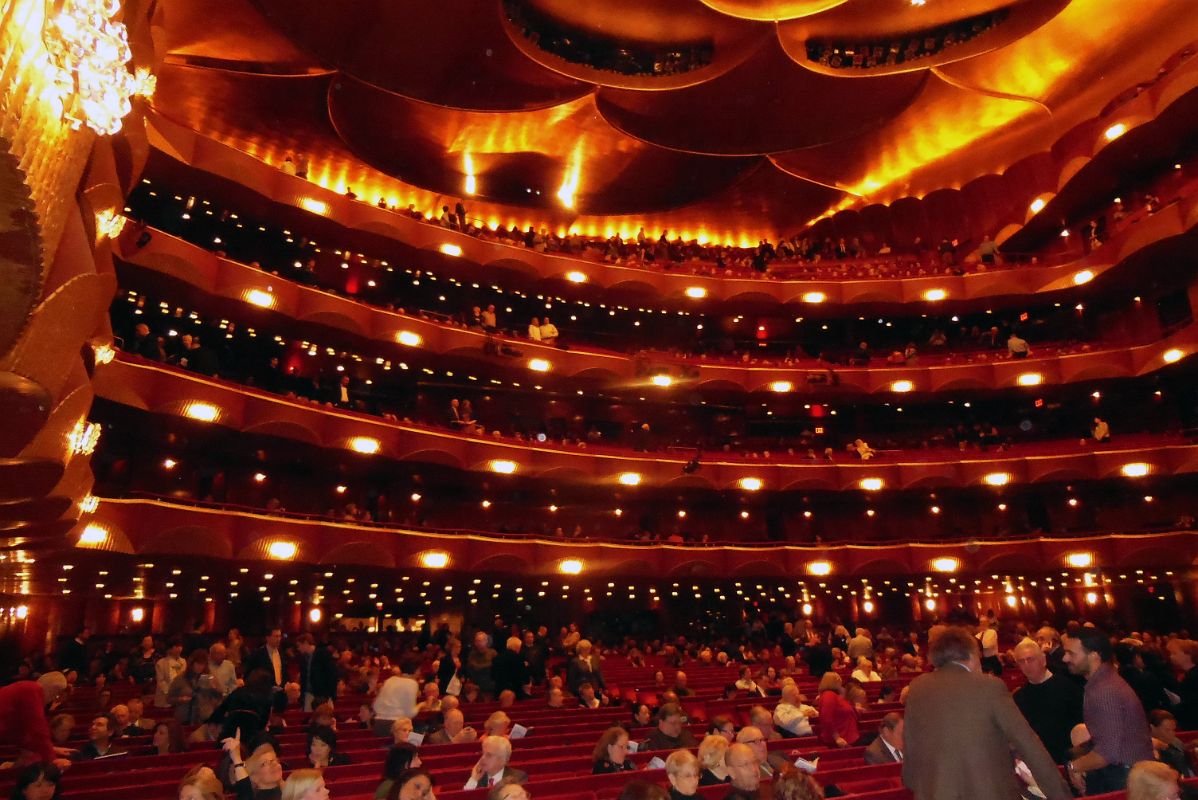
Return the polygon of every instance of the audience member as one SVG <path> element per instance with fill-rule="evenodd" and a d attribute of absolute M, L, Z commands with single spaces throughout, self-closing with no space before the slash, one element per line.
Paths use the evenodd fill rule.
<path fill-rule="evenodd" d="M 742 743 L 730 745 L 726 758 L 730 787 L 729 792 L 724 796 L 725 800 L 758 800 L 764 797 L 759 791 L 762 774 L 759 763 L 751 747 Z"/>
<path fill-rule="evenodd" d="M 702 769 L 698 776 L 698 785 L 702 786 L 722 784 L 728 781 L 728 773 L 725 762 L 728 749 L 731 743 L 731 738 L 716 733 L 705 737 L 699 745 L 697 754 L 698 762 Z"/>
<path fill-rule="evenodd" d="M 1056 763 L 1063 764 L 1067 761 L 1070 748 L 1070 732 L 1082 719 L 1082 688 L 1066 675 L 1053 673 L 1048 667 L 1047 657 L 1040 646 L 1030 639 L 1024 639 L 1012 650 L 1016 664 L 1023 673 L 1027 682 L 1013 693 L 1013 698 L 1017 706 Z"/>
<path fill-rule="evenodd" d="M 609 728 L 602 734 L 597 743 L 592 754 L 593 765 L 592 774 L 600 774 L 635 770 L 635 766 L 627 757 L 629 750 L 629 736 L 623 728 L 617 726 Z"/>
<path fill-rule="evenodd" d="M 1153 761 L 1142 761 L 1134 764 L 1127 777 L 1127 800 L 1177 800 L 1182 794 L 1177 771 L 1165 764 Z"/>
<path fill-rule="evenodd" d="M 375 734 L 379 736 L 389 736 L 393 722 L 402 717 L 413 718 L 416 714 L 417 698 L 420 690 L 417 681 L 410 676 L 400 674 L 389 677 L 380 687 L 373 703 Z"/>
<path fill-rule="evenodd" d="M 463 788 L 467 790 L 494 785 L 509 776 L 522 783 L 527 780 L 527 775 L 521 771 L 508 766 L 511 755 L 511 742 L 504 737 L 490 736 L 481 740 L 482 755 L 472 769 L 470 775 Z"/>
<path fill-rule="evenodd" d="M 700 781 L 699 769 L 700 761 L 688 750 L 675 750 L 665 760 L 665 767 L 667 778 L 670 784 L 669 795 L 669 800 L 697 800 Z"/>
<path fill-rule="evenodd" d="M 644 750 L 673 750 L 681 748 L 691 748 L 697 744 L 689 729 L 684 727 L 685 719 L 681 707 L 673 703 L 666 703 L 657 710 L 657 727 L 644 743 Z"/>
<path fill-rule="evenodd" d="M 979 641 L 962 627 L 949 627 L 929 642 L 929 656 L 936 671 L 917 677 L 911 684 L 905 707 L 903 769 L 903 781 L 913 792 L 916 800 L 930 800 L 947 796 L 1009 798 L 1019 797 L 1011 750 L 1026 764 L 1038 787 L 1049 800 L 1068 800 L 1071 796 L 1054 762 L 1016 706 L 1003 683 L 982 674 Z"/>
<path fill-rule="evenodd" d="M 1150 730 L 1157 759 L 1173 768 L 1183 777 L 1189 778 L 1195 775 L 1190 759 L 1190 750 L 1177 736 L 1177 720 L 1170 712 L 1158 709 L 1149 713 Z"/>
<path fill-rule="evenodd" d="M 775 706 L 773 714 L 773 725 L 784 730 L 792 736 L 799 737 L 812 735 L 813 731 L 810 720 L 819 716 L 819 712 L 813 707 L 802 702 L 800 688 L 793 682 L 787 682 L 782 685 L 780 702 Z"/>
<path fill-rule="evenodd" d="M 386 800 L 401 775 L 407 770 L 420 767 L 421 761 L 416 748 L 410 744 L 405 742 L 395 744 L 389 749 L 384 762 L 381 781 L 374 794 L 374 800 Z"/>
<path fill-rule="evenodd" d="M 1117 673 L 1112 665 L 1113 647 L 1105 632 L 1093 627 L 1083 627 L 1064 638 L 1065 662 L 1073 673 L 1086 679 L 1084 691 L 1084 721 L 1093 742 L 1093 750 L 1066 763 L 1074 786 L 1090 795 L 1122 790 L 1126 785 L 1130 769 L 1139 761 L 1151 760 L 1154 756 L 1147 720 L 1143 707 L 1132 688 Z"/>
<path fill-rule="evenodd" d="M 867 746 L 863 754 L 864 762 L 871 765 L 895 762 L 901 762 L 903 758 L 903 743 L 904 721 L 901 715 L 895 712 L 890 712 L 883 717 L 879 724 L 879 736 Z"/>
<path fill-rule="evenodd" d="M 155 728 L 152 739 L 152 744 L 157 754 L 162 755 L 182 753 L 186 750 L 186 745 L 183 725 L 176 719 L 160 721 Z"/>
<path fill-rule="evenodd" d="M 324 781 L 321 769 L 300 769 L 292 772 L 283 785 L 281 795 L 282 800 L 329 800 L 329 792 Z"/>
<path fill-rule="evenodd" d="M 59 800 L 62 771 L 53 764 L 38 761 L 30 764 L 22 768 L 18 775 L 11 794 L 12 800 Z M 184 798 L 180 800 L 214 800 L 211 798 Z"/>
<path fill-rule="evenodd" d="M 846 699 L 844 682 L 836 672 L 828 672 L 823 675 L 818 688 L 819 696 L 820 740 L 829 746 L 846 747 L 856 744 L 860 737 L 857 722 L 857 712 L 851 703 Z"/>

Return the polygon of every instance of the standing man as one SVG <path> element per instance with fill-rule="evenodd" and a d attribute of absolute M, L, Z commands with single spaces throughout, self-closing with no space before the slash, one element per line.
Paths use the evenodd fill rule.
<path fill-rule="evenodd" d="M 1083 716 L 1082 704 L 1083 694 L 1081 686 L 1070 677 L 1052 672 L 1048 667 L 1046 655 L 1037 643 L 1025 638 L 1013 650 L 1017 665 L 1027 679 L 1027 683 L 1015 691 L 1013 697 L 1017 706 L 1056 763 L 1064 764 L 1068 759 L 1071 746 L 1070 733 L 1074 726 L 1082 722 Z"/>
<path fill-rule="evenodd" d="M 186 667 L 186 663 L 181 656 L 183 646 L 181 641 L 172 640 L 169 645 L 166 654 L 155 663 L 155 676 L 156 686 L 154 704 L 156 708 L 169 708 L 167 695 L 170 685 L 174 679 L 183 673 Z"/>
<path fill-rule="evenodd" d="M 1019 800 L 1022 786 L 1016 776 L 1012 750 L 1028 767 L 1047 800 L 1069 800 L 1071 795 L 1047 751 L 1021 714 L 1002 682 L 982 673 L 978 640 L 965 628 L 948 626 L 929 645 L 929 657 L 936 671 L 916 678 L 909 687 L 904 724 L 903 782 L 913 791 L 916 800 L 936 800 L 947 797 L 967 797 L 977 800 Z"/>
<path fill-rule="evenodd" d="M 280 688 L 284 685 L 285 675 L 284 663 L 281 651 L 282 631 L 278 628 L 272 628 L 268 633 L 262 647 L 250 654 L 246 661 L 244 671 L 246 675 L 257 668 L 266 669 L 272 677 L 273 685 Z"/>
<path fill-rule="evenodd" d="M 303 710 L 308 712 L 325 701 L 330 701 L 336 698 L 337 678 L 336 665 L 327 647 L 317 645 L 311 633 L 303 633 L 297 639 L 297 647 L 300 654 L 300 675 L 301 701 Z"/>
<path fill-rule="evenodd" d="M 1075 633 L 1064 637 L 1065 662 L 1073 673 L 1086 679 L 1084 694 L 1084 721 L 1093 742 L 1092 751 L 1066 764 L 1073 785 L 1087 794 L 1097 794 L 1124 790 L 1131 767 L 1139 761 L 1153 760 L 1155 755 L 1143 706 L 1132 688 L 1116 672 L 1112 663 L 1113 648 L 1107 633 L 1096 628 L 1084 627 Z"/>

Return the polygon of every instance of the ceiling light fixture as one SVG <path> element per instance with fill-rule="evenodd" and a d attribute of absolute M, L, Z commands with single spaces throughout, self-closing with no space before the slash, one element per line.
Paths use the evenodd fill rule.
<path fill-rule="evenodd" d="M 396 341 L 404 346 L 415 347 L 422 345 L 422 337 L 418 334 L 411 331 L 403 330 L 396 333 Z"/>
<path fill-rule="evenodd" d="M 792 391 L 794 387 L 792 382 L 788 381 L 775 381 L 770 384 L 771 391 L 778 393 L 786 393 Z"/>
<path fill-rule="evenodd" d="M 697 286 L 686 287 L 685 292 L 686 296 L 693 299 L 704 299 L 707 295 L 707 291 L 704 287 Z"/>
<path fill-rule="evenodd" d="M 811 291 L 803 294 L 801 298 L 803 302 L 811 304 L 816 304 L 824 302 L 826 299 L 826 294 L 821 291 Z"/>
<path fill-rule="evenodd" d="M 369 437 L 360 436 L 351 438 L 349 444 L 350 448 L 356 452 L 369 455 L 378 453 L 381 448 L 381 444 L 379 440 Z"/>
<path fill-rule="evenodd" d="M 641 474 L 634 472 L 626 472 L 621 474 L 618 479 L 621 484 L 629 486 L 636 486 L 640 484 L 642 479 Z"/>
<path fill-rule="evenodd" d="M 459 245 L 450 243 L 445 243 L 439 246 L 440 252 L 446 255 L 454 257 L 460 257 L 462 254 L 462 249 Z"/>
<path fill-rule="evenodd" d="M 946 299 L 947 295 L 947 291 L 941 288 L 935 288 L 927 290 L 923 293 L 923 297 L 926 301 L 933 302 L 937 302 Z"/>

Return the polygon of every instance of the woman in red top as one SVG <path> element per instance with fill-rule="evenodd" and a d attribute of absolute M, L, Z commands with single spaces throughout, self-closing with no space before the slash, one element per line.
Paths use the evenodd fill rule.
<path fill-rule="evenodd" d="M 843 681 L 836 672 L 826 672 L 819 683 L 819 739 L 829 746 L 847 747 L 856 743 L 860 737 L 857 725 L 857 713 L 853 706 L 845 699 Z"/>

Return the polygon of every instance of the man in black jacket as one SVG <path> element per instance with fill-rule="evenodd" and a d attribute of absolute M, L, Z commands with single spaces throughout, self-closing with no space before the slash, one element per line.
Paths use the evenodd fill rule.
<path fill-rule="evenodd" d="M 491 676 L 494 683 L 494 689 L 497 696 L 505 690 L 511 690 L 518 700 L 528 697 L 525 688 L 530 681 L 527 666 L 521 655 L 522 643 L 520 639 L 515 637 L 507 638 L 505 649 L 497 653 L 491 663 Z"/>
<path fill-rule="evenodd" d="M 321 703 L 335 699 L 337 686 L 337 669 L 332 655 L 326 646 L 318 646 L 310 633 L 303 633 L 296 639 L 299 656 L 301 699 L 303 710 L 310 711 Z"/>
<path fill-rule="evenodd" d="M 246 674 L 256 668 L 262 668 L 269 672 L 274 686 L 282 687 L 286 679 L 286 667 L 281 650 L 282 632 L 280 628 L 273 628 L 268 632 L 263 646 L 249 654 L 243 666 Z"/>

